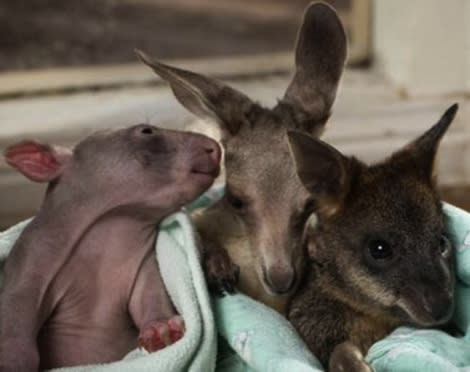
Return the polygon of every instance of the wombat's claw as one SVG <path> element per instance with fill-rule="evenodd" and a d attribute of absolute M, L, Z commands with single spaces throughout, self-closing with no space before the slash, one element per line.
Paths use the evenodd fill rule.
<path fill-rule="evenodd" d="M 184 326 L 184 322 L 181 316 L 177 315 L 165 320 L 157 320 L 149 323 L 140 331 L 139 342 L 140 346 L 149 352 L 153 352 L 161 349 L 174 343 L 183 337 L 185 329 Z"/>
<path fill-rule="evenodd" d="M 355 345 L 350 342 L 344 342 L 336 346 L 330 358 L 329 365 L 329 372 L 372 372 L 373 370 L 366 362 L 362 353 Z"/>
<path fill-rule="evenodd" d="M 223 296 L 225 293 L 234 294 L 238 282 L 240 271 L 239 267 L 233 263 L 228 255 L 225 251 L 218 251 L 218 252 L 208 255 L 204 261 L 205 270 L 207 283 L 210 291 L 216 295 Z"/>

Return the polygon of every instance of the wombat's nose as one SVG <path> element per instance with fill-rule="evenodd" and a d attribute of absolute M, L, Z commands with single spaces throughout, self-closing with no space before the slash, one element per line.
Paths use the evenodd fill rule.
<path fill-rule="evenodd" d="M 217 142 L 207 137 L 200 135 L 194 135 L 189 143 L 187 143 L 188 153 L 190 156 L 191 170 L 197 173 L 202 173 L 209 174 L 215 177 L 219 174 L 220 168 L 221 149 Z"/>
<path fill-rule="evenodd" d="M 204 147 L 204 151 L 211 157 L 214 162 L 218 164 L 220 161 L 221 156 L 221 152 L 220 147 L 215 141 L 210 140 L 206 143 Z"/>
<path fill-rule="evenodd" d="M 296 274 L 292 267 L 288 267 L 284 266 L 274 265 L 264 272 L 265 281 L 273 291 L 278 294 L 286 294 L 294 287 L 296 279 Z"/>

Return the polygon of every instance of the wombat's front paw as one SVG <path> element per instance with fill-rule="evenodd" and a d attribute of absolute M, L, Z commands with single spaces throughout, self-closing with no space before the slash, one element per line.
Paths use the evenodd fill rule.
<path fill-rule="evenodd" d="M 153 352 L 161 349 L 174 343 L 183 337 L 185 330 L 183 317 L 176 315 L 168 319 L 158 320 L 149 323 L 140 331 L 139 342 L 140 346 L 147 350 L 149 352 Z"/>
<path fill-rule="evenodd" d="M 226 292 L 230 293 L 234 293 L 236 285 L 238 282 L 240 270 L 238 266 L 233 263 L 225 250 L 222 249 L 209 252 L 205 255 L 203 263 L 206 280 L 210 291 L 218 295 L 222 295 Z"/>
<path fill-rule="evenodd" d="M 373 372 L 372 368 L 367 364 L 361 351 L 355 345 L 350 342 L 344 342 L 336 346 L 330 358 L 329 365 L 329 372 Z"/>

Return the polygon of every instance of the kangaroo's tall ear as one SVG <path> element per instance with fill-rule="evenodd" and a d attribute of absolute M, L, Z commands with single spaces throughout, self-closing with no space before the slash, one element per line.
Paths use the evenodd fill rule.
<path fill-rule="evenodd" d="M 345 31 L 335 10 L 327 4 L 321 2 L 317 2 L 309 5 L 305 12 L 302 25 L 298 33 L 295 58 L 296 68 L 295 74 L 280 105 L 287 105 L 299 129 L 316 134 L 321 131 L 330 114 L 330 110 L 335 98 L 338 85 L 344 68 L 347 51 L 347 43 Z"/>
<path fill-rule="evenodd" d="M 397 152 L 391 157 L 390 161 L 401 164 L 404 169 L 410 169 L 415 174 L 423 176 L 428 181 L 433 181 L 434 175 L 434 165 L 437 152 L 440 142 L 453 120 L 458 110 L 458 104 L 454 104 L 446 110 L 438 122 L 422 135 L 410 143 L 401 150 Z"/>
<path fill-rule="evenodd" d="M 298 176 L 305 187 L 311 194 L 320 210 L 326 211 L 331 214 L 340 206 L 349 188 L 348 159 L 330 145 L 309 135 L 295 131 L 288 131 L 288 138 L 291 151 L 297 171 Z"/>
<path fill-rule="evenodd" d="M 164 64 L 154 60 L 147 55 L 143 51 L 136 50 L 136 53 L 143 62 L 154 70 L 154 72 L 169 83 L 175 96 L 182 105 L 191 112 L 202 118 L 209 118 L 216 121 L 219 125 L 223 133 L 223 136 L 236 135 L 240 129 L 247 121 L 247 116 L 251 110 L 254 104 L 247 96 L 215 79 Z"/>
<path fill-rule="evenodd" d="M 4 157 L 7 163 L 31 180 L 38 182 L 49 182 L 55 180 L 61 175 L 65 165 L 72 158 L 72 152 L 68 149 L 56 146 L 52 146 L 31 141 L 24 141 L 8 147 L 4 152 Z"/>

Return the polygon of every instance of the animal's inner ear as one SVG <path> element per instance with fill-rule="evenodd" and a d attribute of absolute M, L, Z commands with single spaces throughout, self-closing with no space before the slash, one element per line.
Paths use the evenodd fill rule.
<path fill-rule="evenodd" d="M 284 96 L 283 103 L 290 105 L 297 117 L 299 127 L 312 133 L 317 129 L 318 125 L 323 126 L 330 113 L 330 110 L 335 98 L 338 85 L 344 68 L 347 51 L 347 43 L 345 31 L 337 14 L 333 8 L 324 3 L 313 3 L 306 9 L 303 21 L 297 37 L 296 54 L 296 71 L 293 79 Z"/>
<path fill-rule="evenodd" d="M 135 50 L 139 57 L 143 62 L 154 70 L 154 72 L 169 83 L 175 96 L 182 105 L 191 112 L 202 118 L 209 118 L 217 122 L 221 128 L 224 136 L 237 134 L 243 124 L 247 121 L 246 116 L 251 110 L 253 103 L 250 99 L 240 92 L 224 84 L 217 80 L 192 72 L 170 66 L 154 60 L 147 55 L 143 51 Z"/>
<path fill-rule="evenodd" d="M 37 182 L 49 182 L 59 177 L 65 164 L 71 156 L 71 152 L 66 149 L 38 143 L 33 141 L 24 141 L 9 147 L 5 150 L 4 155 L 5 159 L 8 164 L 16 169 L 28 178 Z"/>
<path fill-rule="evenodd" d="M 428 180 L 432 180 L 434 171 L 434 166 L 436 154 L 441 140 L 452 122 L 458 110 L 458 104 L 455 104 L 448 108 L 436 124 L 422 135 L 410 143 L 401 150 L 397 152 L 392 156 L 391 161 L 402 164 L 405 169 L 409 168 L 417 174 L 421 174 Z"/>
<path fill-rule="evenodd" d="M 348 186 L 349 176 L 347 172 L 347 159 L 338 151 L 331 146 L 317 139 L 303 133 L 294 131 L 289 131 L 288 136 L 291 152 L 293 156 L 299 178 L 307 190 L 311 193 L 314 200 L 316 200 L 321 209 L 333 211 L 340 205 L 345 195 L 348 191 Z"/>

